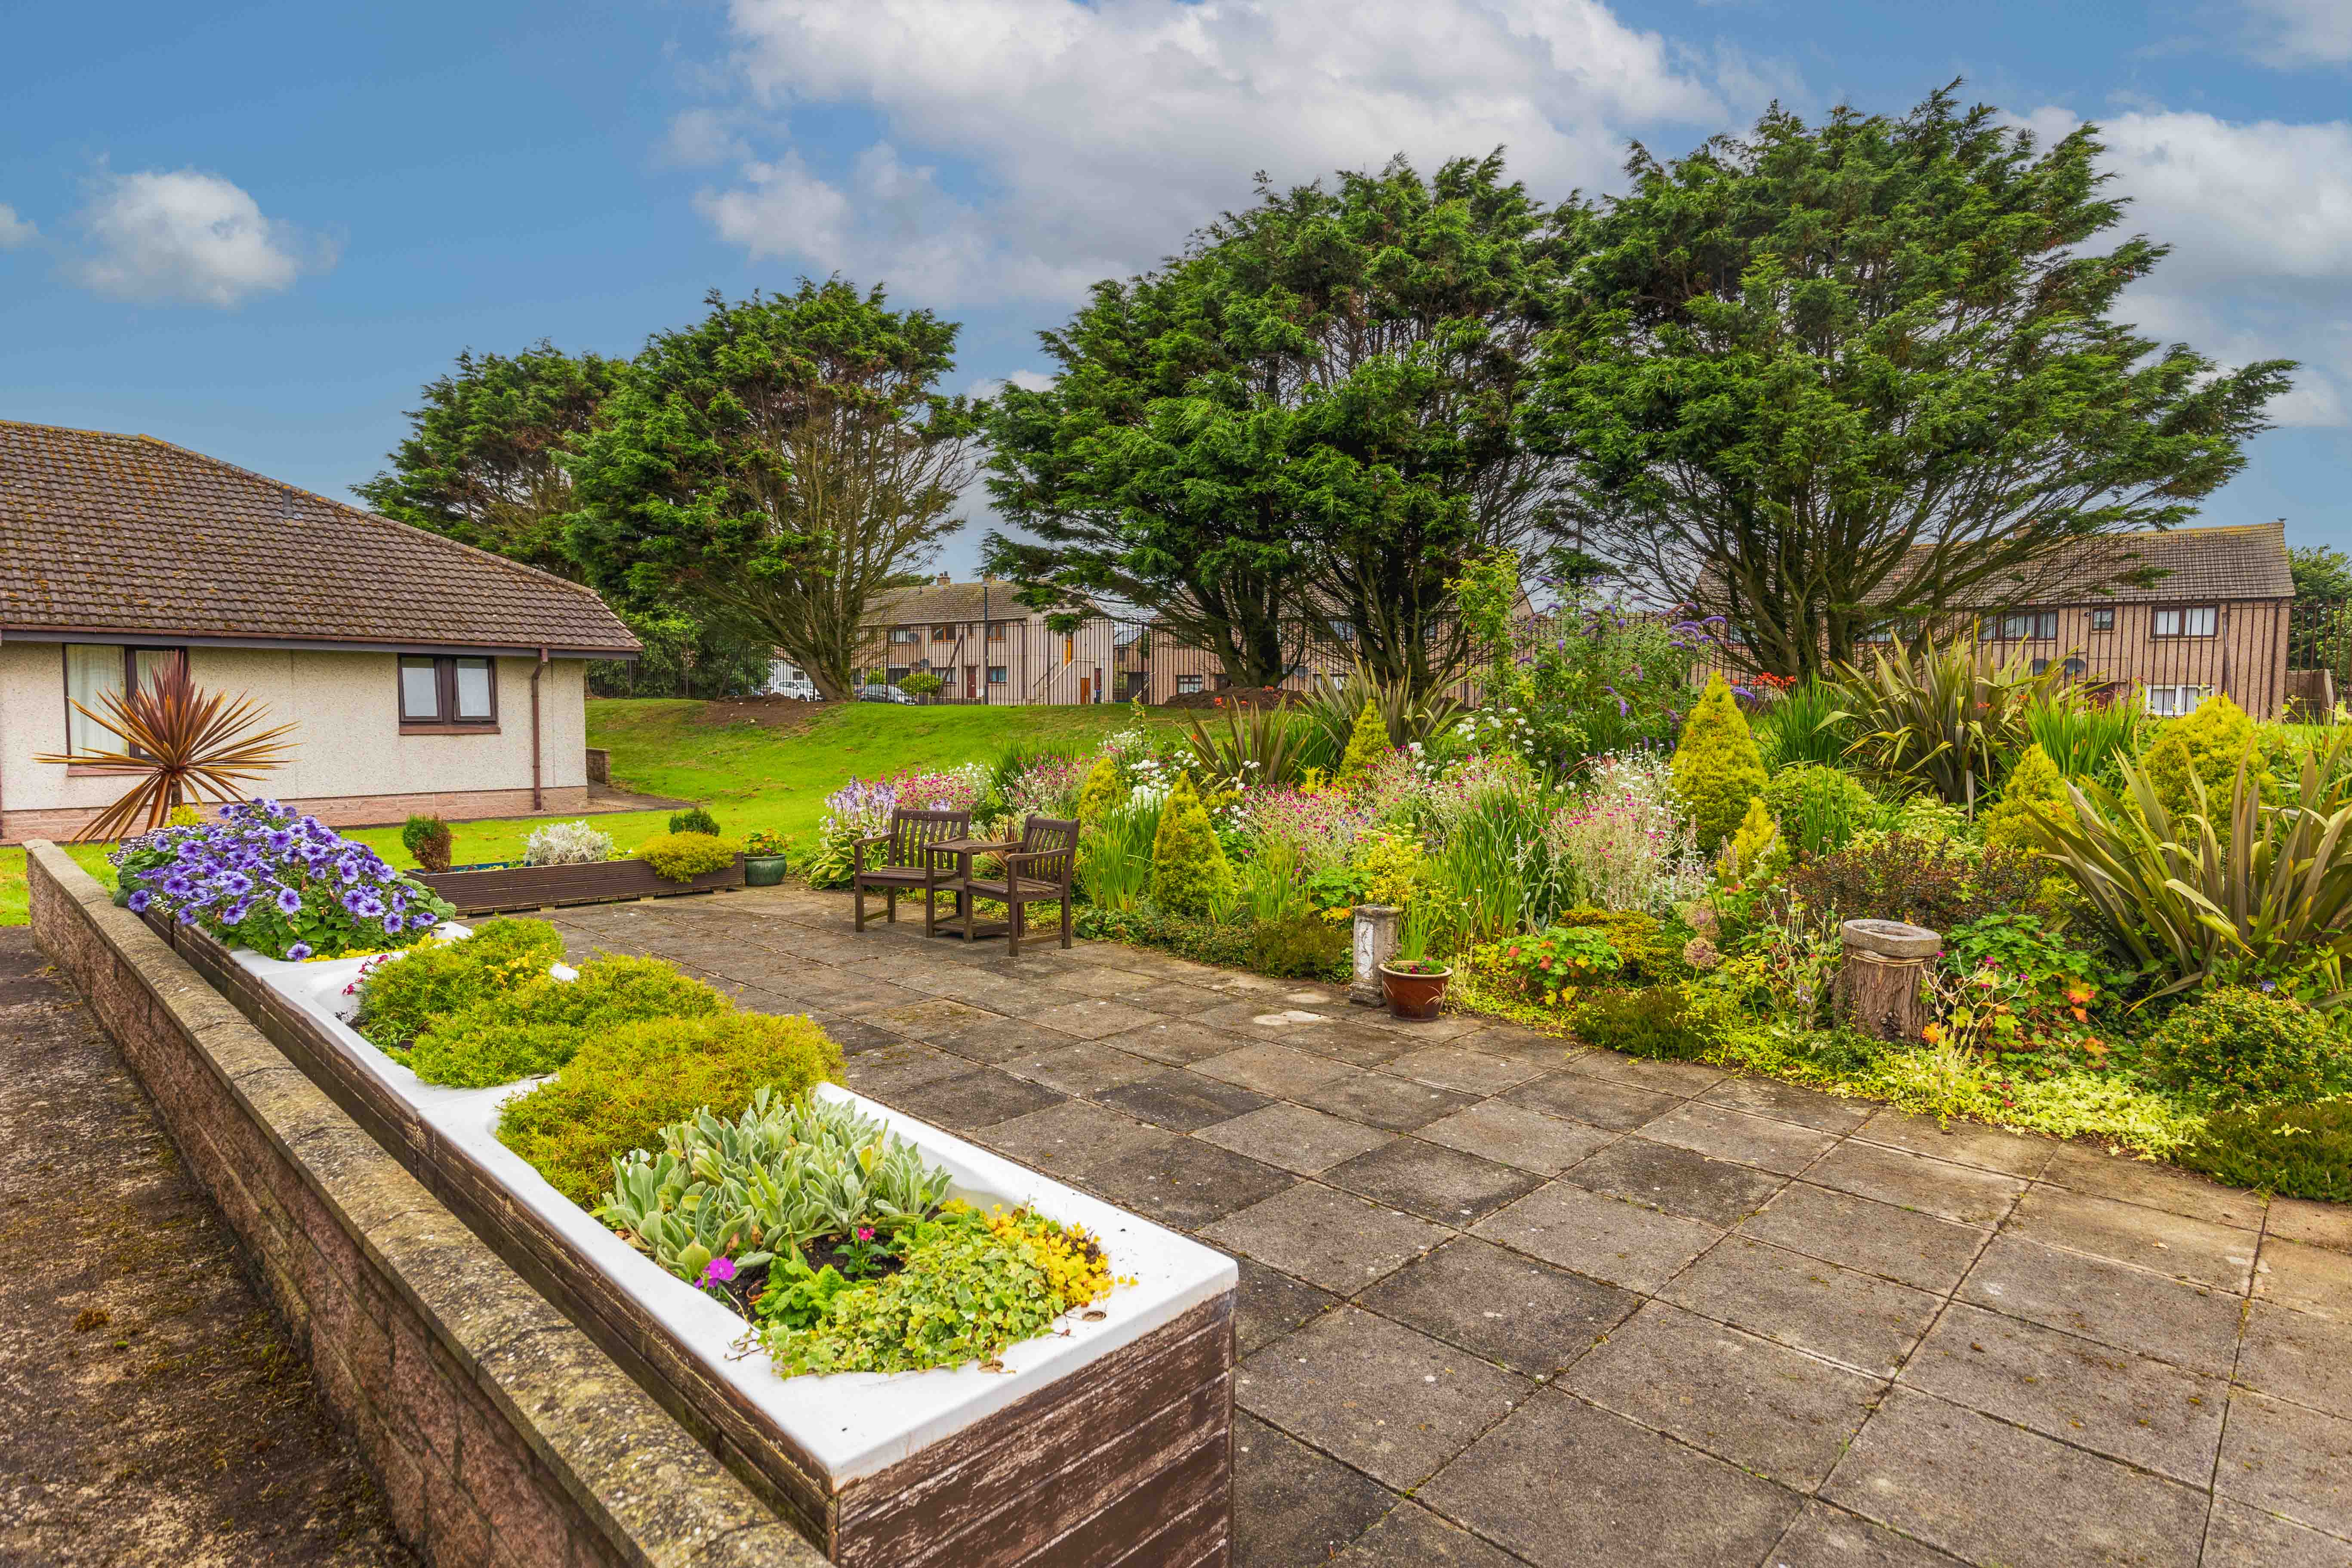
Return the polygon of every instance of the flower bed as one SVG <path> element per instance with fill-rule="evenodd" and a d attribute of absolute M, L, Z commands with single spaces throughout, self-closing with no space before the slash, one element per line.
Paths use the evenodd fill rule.
<path fill-rule="evenodd" d="M 673 1087 L 674 1071 L 636 1078 L 619 1121 L 581 1100 L 613 1078 L 573 1072 L 596 1051 L 603 1069 L 645 1047 L 644 1032 L 713 1025 L 713 1016 L 618 1026 L 596 1005 L 558 1024 L 583 1034 L 552 1079 L 485 1087 L 433 1084 L 351 1026 L 372 960 L 299 963 L 205 945 L 218 956 L 196 961 L 249 1010 L 275 1018 L 308 1069 L 371 1112 L 365 1117 L 495 1245 L 513 1255 L 721 1455 L 742 1458 L 756 1486 L 840 1561 L 1018 1563 L 1124 1498 L 1135 1540 L 1196 1541 L 1221 1534 L 1234 1265 L 1215 1253 L 826 1083 L 796 1115 L 831 1118 L 856 1153 L 839 1178 L 896 1162 L 920 1167 L 927 1197 L 959 1205 L 888 1221 L 906 1239 L 894 1266 L 853 1279 L 841 1247 L 808 1247 L 780 1279 L 774 1237 L 800 1234 L 792 1226 L 719 1237 L 696 1232 L 674 1163 L 775 1121 L 782 1103 L 756 1097 L 723 1128 L 680 1107 L 707 1086 Z M 415 1060 L 435 1026 L 461 1019 L 475 1041 L 524 1023 L 450 991 L 444 977 L 387 996 L 425 1022 L 403 1053 Z M 572 981 L 546 973 L 546 943 L 515 939 L 506 946 L 513 994 L 585 984 L 611 999 L 630 988 L 589 960 Z M 984 1279 L 1007 1294 L 996 1323 L 939 1333 L 935 1304 Z M 566 1094 L 537 1125 L 554 1134 L 605 1125 L 602 1141 L 548 1158 L 523 1110 L 550 1093 Z M 599 1157 L 614 1188 L 604 1224 L 564 1194 Z M 746 1285 L 766 1272 L 777 1310 L 745 1317 Z M 437 949 L 372 965 L 383 982 L 411 963 L 427 981 Z M 737 1015 L 759 1031 L 815 1030 L 803 1021 Z M 937 1363 L 930 1371 L 819 1371 Z M 983 1470 L 994 1483 L 968 1489 L 953 1478 Z"/>

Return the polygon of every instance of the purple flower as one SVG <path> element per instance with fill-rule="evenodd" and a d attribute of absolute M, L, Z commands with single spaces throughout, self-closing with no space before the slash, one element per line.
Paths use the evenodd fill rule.
<path fill-rule="evenodd" d="M 218 878 L 215 884 L 218 891 L 226 895 L 237 896 L 249 892 L 253 886 L 253 879 L 240 870 L 229 870 Z"/>
<path fill-rule="evenodd" d="M 241 900 L 224 910 L 219 917 L 225 925 L 235 926 L 243 922 L 254 900 L 248 898 Z"/>
<path fill-rule="evenodd" d="M 300 962 L 312 956 L 313 950 L 309 943 L 299 942 L 290 946 L 287 951 L 286 956 L 289 961 Z"/>
<path fill-rule="evenodd" d="M 295 888 L 282 885 L 276 896 L 275 902 L 280 912 L 290 916 L 299 912 L 304 905 L 301 895 Z"/>
<path fill-rule="evenodd" d="M 730 1258 L 723 1257 L 714 1257 L 707 1264 L 699 1283 L 707 1287 L 711 1285 L 730 1282 L 735 1279 L 737 1270 L 734 1262 Z"/>
<path fill-rule="evenodd" d="M 152 897 L 152 892 L 143 887 L 132 891 L 128 898 L 126 907 L 133 913 L 142 912 L 148 908 Z"/>
<path fill-rule="evenodd" d="M 162 889 L 167 896 L 176 899 L 184 898 L 194 892 L 195 885 L 193 879 L 184 872 L 176 871 L 163 879 Z"/>
<path fill-rule="evenodd" d="M 431 927 L 436 923 L 436 918 L 433 912 L 428 910 L 420 910 L 412 916 L 407 923 L 412 930 L 422 930 Z"/>

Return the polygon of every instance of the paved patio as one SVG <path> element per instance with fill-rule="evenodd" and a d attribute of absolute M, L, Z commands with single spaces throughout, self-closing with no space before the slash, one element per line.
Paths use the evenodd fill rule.
<path fill-rule="evenodd" d="M 1215 1245 L 1242 1260 L 1235 1562 L 1246 1565 L 1883 1564 L 2344 1564 L 2352 1562 L 2352 1210 L 2257 1197 L 2086 1149 L 1931 1121 L 1687 1064 L 1642 1062 L 1457 1016 L 1411 1026 L 1348 1005 L 1328 987 L 1265 981 L 1106 943 L 1024 951 L 921 939 L 919 921 L 853 934 L 845 898 L 781 889 L 562 911 L 574 947 L 664 955 L 767 1011 L 812 1013 L 845 1047 L 853 1088 Z"/>

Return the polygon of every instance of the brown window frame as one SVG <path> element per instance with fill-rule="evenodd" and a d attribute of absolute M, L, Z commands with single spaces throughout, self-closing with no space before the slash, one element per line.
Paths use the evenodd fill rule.
<path fill-rule="evenodd" d="M 2088 626 L 2092 632 L 2110 632 L 2116 629 L 2116 610 L 2112 607 L 2095 607 L 2088 611 Z"/>
<path fill-rule="evenodd" d="M 1980 621 L 1978 640 L 1981 642 L 2040 642 L 2054 640 L 2057 635 L 2057 615 L 2054 611 L 2021 609 L 1987 613 Z M 2008 629 L 2007 622 L 2020 619 L 2029 623 L 2025 630 L 2012 636 Z"/>
<path fill-rule="evenodd" d="M 2215 602 L 2186 603 L 2151 607 L 2149 615 L 2149 640 L 2204 640 L 2219 637 L 2221 621 L 2220 605 Z M 2181 617 L 2179 624 L 2185 627 L 2187 616 L 2198 611 L 2210 611 L 2213 617 L 2212 630 L 2193 633 L 2185 629 L 2168 632 L 2158 630 L 2159 616 L 2168 614 Z"/>
<path fill-rule="evenodd" d="M 891 628 L 888 642 L 895 645 L 919 645 L 922 640 L 922 628 L 915 626 L 899 626 Z"/>
<path fill-rule="evenodd" d="M 395 704 L 400 734 L 495 734 L 499 732 L 499 700 L 497 658 L 491 655 L 397 654 L 394 660 Z M 457 670 L 461 660 L 480 659 L 488 676 L 489 713 L 487 718 L 457 718 Z M 431 718 L 412 717 L 407 708 L 404 673 L 412 661 L 430 661 L 434 668 L 436 710 Z"/>
<path fill-rule="evenodd" d="M 930 628 L 930 640 L 935 643 L 943 642 L 955 642 L 961 640 L 958 629 L 954 625 L 940 623 L 932 625 Z"/>
<path fill-rule="evenodd" d="M 126 695 L 138 689 L 137 655 L 143 653 L 173 655 L 185 668 L 188 658 L 188 649 L 184 646 L 86 644 L 60 644 L 60 689 L 66 721 L 67 751 L 72 754 L 71 739 L 76 715 L 71 688 L 71 662 L 68 649 L 72 647 L 115 647 L 120 655 L 122 668 L 122 692 Z M 144 756 L 143 750 L 133 745 L 126 745 L 131 756 Z"/>

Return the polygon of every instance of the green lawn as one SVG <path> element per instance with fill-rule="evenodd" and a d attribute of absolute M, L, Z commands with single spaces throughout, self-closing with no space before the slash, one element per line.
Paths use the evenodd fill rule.
<path fill-rule="evenodd" d="M 1086 747 L 1131 722 L 1131 709 L 1118 705 L 1035 707 L 911 707 L 876 703 L 827 706 L 797 728 L 769 730 L 749 721 L 723 725 L 699 723 L 708 705 L 698 700 L 590 700 L 587 716 L 589 744 L 610 750 L 614 784 L 639 792 L 701 802 L 731 836 L 760 829 L 794 836 L 797 848 L 811 843 L 826 795 L 853 775 L 868 777 L 992 758 L 1015 739 L 1040 745 Z M 524 837 L 544 818 L 467 822 L 455 826 L 455 859 L 459 863 L 520 858 Z M 0 848 L 0 924 L 23 924 L 27 917 L 23 850 Z M 600 816 L 591 819 L 626 848 L 667 826 L 667 811 Z M 397 867 L 414 864 L 400 844 L 397 826 L 350 831 Z M 101 847 L 76 847 L 74 858 L 110 885 Z M 1153 727 L 1181 727 L 1183 717 L 1161 712 L 1151 716 Z"/>

